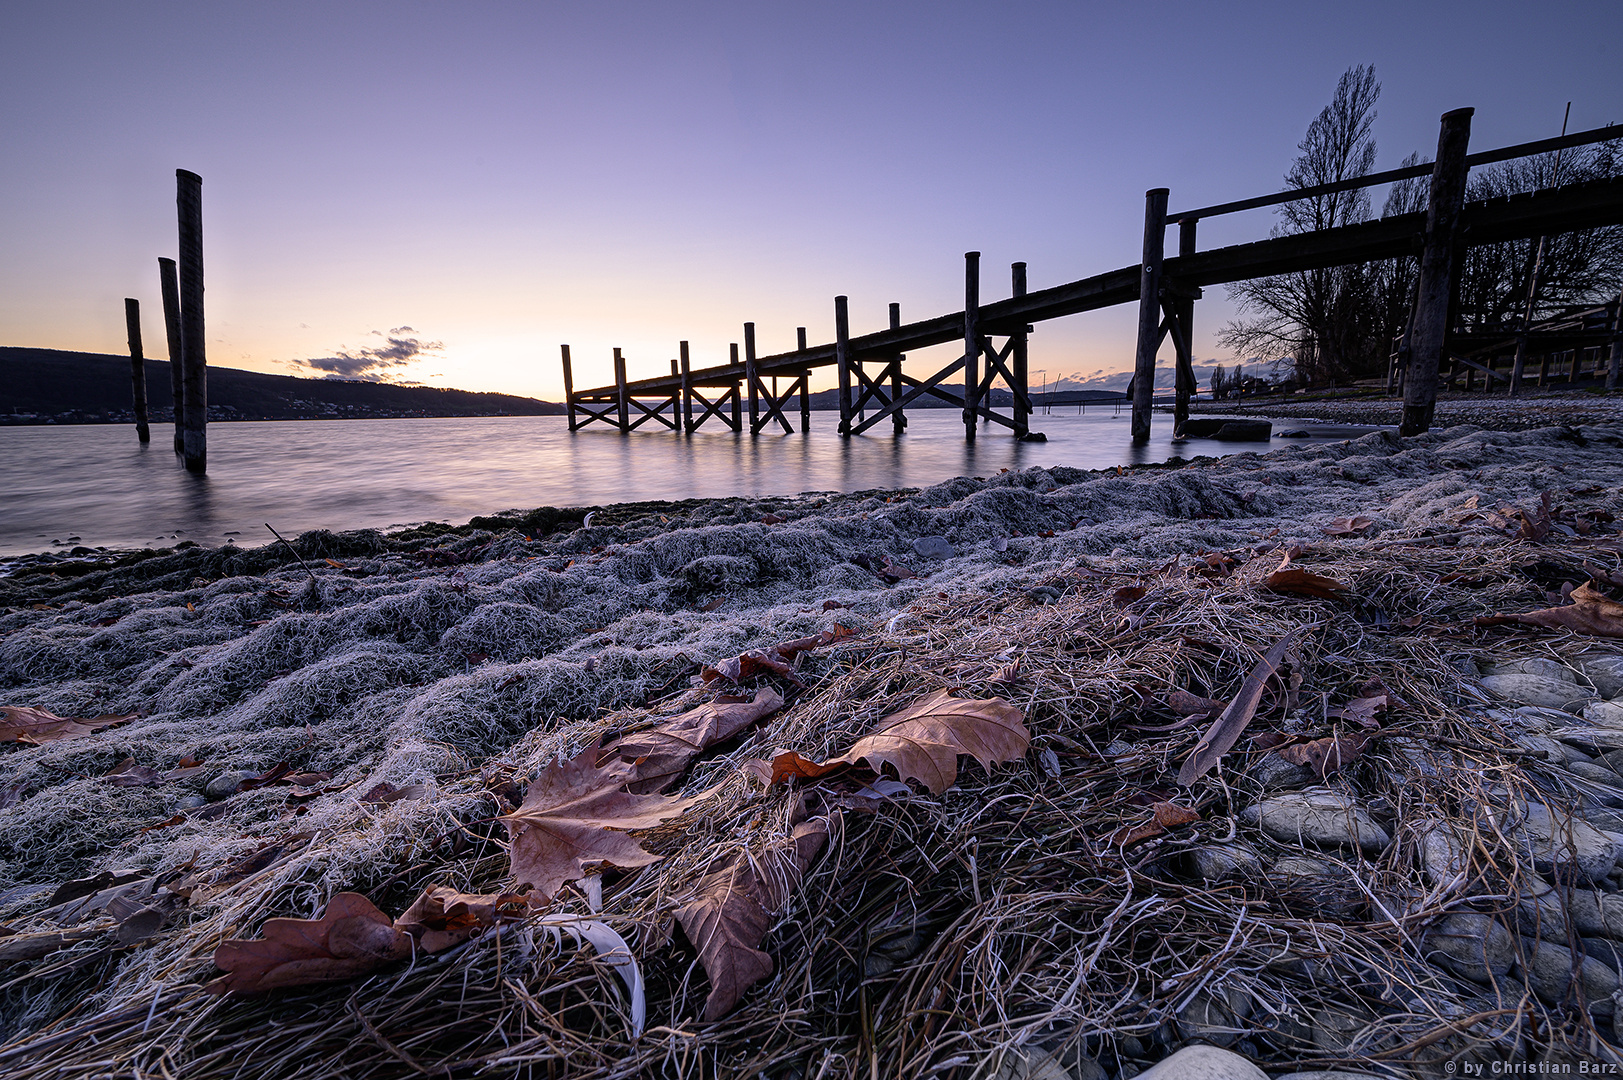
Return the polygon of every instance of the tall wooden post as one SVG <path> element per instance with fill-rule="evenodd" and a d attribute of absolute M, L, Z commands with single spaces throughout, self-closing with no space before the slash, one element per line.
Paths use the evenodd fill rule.
<path fill-rule="evenodd" d="M 963 414 L 966 442 L 974 443 L 978 419 L 979 381 L 981 343 L 979 325 L 979 251 L 965 252 L 964 365 L 964 407 Z"/>
<path fill-rule="evenodd" d="M 568 423 L 568 430 L 573 433 L 579 429 L 576 419 L 576 406 L 573 388 L 572 367 L 570 348 L 569 344 L 561 344 L 563 375 Z"/>
<path fill-rule="evenodd" d="M 1192 319 L 1195 299 L 1191 296 L 1179 296 L 1175 301 L 1179 334 L 1175 341 L 1176 353 L 1174 424 L 1174 434 L 1180 434 L 1189 414 L 1191 398 L 1197 391 L 1193 368 Z M 1195 255 L 1198 219 L 1188 218 L 1179 221 L 1179 257 L 1186 258 Z"/>
<path fill-rule="evenodd" d="M 134 298 L 125 298 L 125 308 L 128 342 L 131 362 L 133 408 L 139 443 L 145 444 L 150 441 L 150 430 L 148 420 L 147 390 L 139 311 L 139 301 Z"/>
<path fill-rule="evenodd" d="M 895 406 L 892 415 L 893 434 L 900 435 L 906 430 L 907 422 L 902 410 L 897 403 L 901 400 L 902 390 L 901 371 L 905 358 L 904 354 L 897 354 L 892 360 L 890 383 L 890 403 Z M 900 320 L 899 303 L 889 303 L 889 321 L 891 329 L 898 329 L 901 325 Z"/>
<path fill-rule="evenodd" d="M 1613 329 L 1609 361 L 1605 383 L 1605 388 L 1608 392 L 1616 390 L 1623 367 L 1623 294 L 1621 293 L 1615 306 L 1612 323 Z"/>
<path fill-rule="evenodd" d="M 1028 354 L 1028 336 L 1024 329 L 1015 336 L 1012 350 L 1013 370 L 1015 385 L 1011 388 L 1013 396 L 1013 414 L 1016 438 L 1024 440 L 1029 436 L 1029 417 L 1032 411 L 1029 389 Z M 1012 296 L 1021 298 L 1027 294 L 1027 264 L 1022 261 L 1011 263 Z"/>
<path fill-rule="evenodd" d="M 682 405 L 681 412 L 681 421 L 684 432 L 690 434 L 693 430 L 692 405 L 692 391 L 689 346 L 687 340 L 679 341 L 679 361 Z"/>
<path fill-rule="evenodd" d="M 160 282 L 168 351 L 173 411 L 173 449 L 176 454 L 184 454 L 183 431 L 183 404 L 184 400 L 183 355 L 180 321 L 180 300 L 176 265 L 174 260 L 160 257 L 158 261 L 160 270 Z"/>
<path fill-rule="evenodd" d="M 809 429 L 810 406 L 808 393 L 809 389 L 809 374 L 803 371 L 798 380 L 801 421 L 801 434 L 806 433 Z M 804 354 L 808 349 L 807 337 L 807 331 L 805 327 L 797 327 L 797 351 Z"/>
<path fill-rule="evenodd" d="M 758 380 L 756 370 L 755 323 L 746 321 L 744 328 L 745 377 L 748 391 L 750 434 L 757 434 L 759 429 L 759 413 Z"/>
<path fill-rule="evenodd" d="M 186 470 L 196 473 L 206 472 L 207 385 L 204 307 L 204 271 L 202 242 L 201 177 L 187 170 L 177 169 L 178 264 L 183 372 L 183 453 Z"/>
<path fill-rule="evenodd" d="M 1136 446 L 1146 443 L 1150 439 L 1157 350 L 1160 336 L 1160 291 L 1164 253 L 1164 237 L 1169 189 L 1157 188 L 1147 191 L 1140 285 L 1140 304 L 1131 419 L 1131 439 Z"/>
<path fill-rule="evenodd" d="M 1473 108 L 1462 108 L 1443 114 L 1438 149 L 1431 183 L 1409 371 L 1404 388 L 1404 409 L 1400 435 L 1411 436 L 1428 431 L 1434 414 L 1440 363 L 1446 337 L 1453 265 L 1455 229 L 1462 205 L 1468 170 L 1466 159 Z"/>
<path fill-rule="evenodd" d="M 627 384 L 626 367 L 621 348 L 615 347 L 613 351 L 613 359 L 618 401 L 618 423 L 623 434 L 630 431 L 629 408 L 629 396 Z"/>
<path fill-rule="evenodd" d="M 841 295 L 835 297 L 836 345 L 836 362 L 838 381 L 839 434 L 849 435 L 852 409 L 848 308 L 848 297 Z"/>

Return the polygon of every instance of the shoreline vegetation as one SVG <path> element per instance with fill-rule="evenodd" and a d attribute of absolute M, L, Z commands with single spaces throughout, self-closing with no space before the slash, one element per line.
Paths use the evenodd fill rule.
<path fill-rule="evenodd" d="M 1451 1061 L 1618 1062 L 1623 953 L 1623 510 L 1623 422 L 1601 412 L 1519 432 L 1463 424 L 1404 441 L 1391 434 L 1101 472 L 1038 467 L 908 490 L 516 511 L 398 531 L 309 532 L 278 545 L 80 555 L 76 567 L 10 561 L 0 585 L 0 760 L 0 1071 L 19 1078 L 92 1076 L 123 1068 L 185 1076 L 645 1075 L 703 1059 L 721 1075 L 1127 1078 L 1174 1054 L 1235 1054 L 1271 1070 L 1340 1067 L 1427 1078 Z M 670 799 L 621 821 L 605 810 L 582 826 L 618 854 L 560 871 L 527 840 L 562 777 L 589 773 L 602 800 Z M 934 767 L 882 747 L 884 731 L 928 721 Z M 1028 739 L 985 740 L 993 716 Z"/>

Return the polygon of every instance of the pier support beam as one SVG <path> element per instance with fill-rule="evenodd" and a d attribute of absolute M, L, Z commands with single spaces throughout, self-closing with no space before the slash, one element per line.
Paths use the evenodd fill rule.
<path fill-rule="evenodd" d="M 908 423 L 900 404 L 902 393 L 902 367 L 906 356 L 899 353 L 892 358 L 890 365 L 889 404 L 893 407 L 892 418 L 893 434 L 900 436 L 905 430 Z M 889 306 L 889 321 L 891 329 L 899 329 L 901 325 L 899 303 L 892 302 Z"/>
<path fill-rule="evenodd" d="M 1623 362 L 1623 294 L 1620 295 L 1615 305 L 1612 322 L 1613 335 L 1611 341 L 1609 361 L 1605 382 L 1605 389 L 1609 392 L 1617 389 Z"/>
<path fill-rule="evenodd" d="M 800 430 L 803 435 L 809 431 L 810 406 L 808 393 L 809 371 L 801 374 L 799 383 L 801 422 Z M 797 351 L 803 354 L 808 350 L 807 331 L 805 327 L 797 327 Z"/>
<path fill-rule="evenodd" d="M 185 469 L 195 473 L 206 473 L 207 385 L 204 304 L 204 271 L 202 242 L 201 177 L 187 170 L 177 169 L 178 264 L 183 372 L 183 450 Z"/>
<path fill-rule="evenodd" d="M 687 434 L 691 434 L 694 429 L 692 412 L 693 392 L 691 376 L 689 345 L 688 340 L 679 341 L 679 356 L 682 430 Z"/>
<path fill-rule="evenodd" d="M 850 435 L 852 406 L 848 307 L 848 297 L 841 295 L 835 297 L 836 347 L 836 362 L 838 381 L 839 434 Z"/>
<path fill-rule="evenodd" d="M 1408 376 L 1404 388 L 1404 407 L 1400 435 L 1411 436 L 1428 431 L 1434 414 L 1439 370 L 1446 337 L 1449 303 L 1451 299 L 1456 226 L 1463 203 L 1468 167 L 1466 159 L 1473 108 L 1462 108 L 1443 114 L 1437 154 L 1431 181 Z"/>
<path fill-rule="evenodd" d="M 1191 399 L 1198 391 L 1193 370 L 1192 339 L 1192 321 L 1195 298 L 1182 292 L 1173 301 L 1175 315 L 1174 340 L 1176 352 L 1174 423 L 1174 435 L 1180 435 L 1189 415 Z M 1196 254 L 1196 234 L 1198 219 L 1189 218 L 1179 221 L 1179 256 L 1184 259 Z"/>
<path fill-rule="evenodd" d="M 1140 280 L 1139 320 L 1133 389 L 1131 436 L 1134 445 L 1143 445 L 1150 439 L 1156 362 L 1161 335 L 1160 291 L 1164 253 L 1164 238 L 1169 189 L 1157 188 L 1147 191 Z"/>
<path fill-rule="evenodd" d="M 131 360 L 133 408 L 138 440 L 142 444 L 150 443 L 150 429 L 148 419 L 147 389 L 138 300 L 134 298 L 125 298 L 125 308 L 128 342 Z"/>
<path fill-rule="evenodd" d="M 613 349 L 613 361 L 617 392 L 618 425 L 622 433 L 628 433 L 630 429 L 629 410 L 629 396 L 627 384 L 626 367 L 621 348 L 617 347 Z"/>
<path fill-rule="evenodd" d="M 167 341 L 173 410 L 173 449 L 176 454 L 184 454 L 183 427 L 184 390 L 179 289 L 175 260 L 160 257 L 158 261 L 160 272 L 160 285 Z"/>
<path fill-rule="evenodd" d="M 1017 439 L 1026 440 L 1030 433 L 1029 417 L 1032 412 L 1029 390 L 1028 349 L 1028 334 L 1023 330 L 1013 338 L 1012 356 L 1014 383 L 1012 387 L 1014 430 Z M 1011 263 L 1011 284 L 1013 297 L 1024 297 L 1027 293 L 1027 267 L 1025 261 Z"/>
<path fill-rule="evenodd" d="M 965 252 L 964 365 L 964 403 L 963 416 L 967 442 L 972 444 L 975 440 L 978 417 L 979 363 L 982 346 L 979 323 L 979 251 Z"/>
<path fill-rule="evenodd" d="M 758 434 L 760 429 L 759 412 L 760 383 L 756 368 L 755 327 L 754 322 L 745 322 L 744 327 L 744 345 L 745 375 L 748 391 L 749 413 L 749 430 L 752 435 Z"/>
<path fill-rule="evenodd" d="M 569 344 L 561 344 L 562 366 L 568 422 L 568 430 L 573 433 L 579 429 L 576 419 L 576 406 L 573 387 L 572 366 Z"/>

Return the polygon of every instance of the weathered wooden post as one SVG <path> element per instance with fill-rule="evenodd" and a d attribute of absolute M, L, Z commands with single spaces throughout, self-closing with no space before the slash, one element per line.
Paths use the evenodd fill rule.
<path fill-rule="evenodd" d="M 965 252 L 964 366 L 964 405 L 963 416 L 966 432 L 966 442 L 973 443 L 975 439 L 978 414 L 980 357 L 981 347 L 979 324 L 979 251 Z"/>
<path fill-rule="evenodd" d="M 125 298 L 125 308 L 128 343 L 131 361 L 133 407 L 139 443 L 145 444 L 150 441 L 150 430 L 148 420 L 147 390 L 139 311 L 139 301 L 134 298 Z"/>
<path fill-rule="evenodd" d="M 679 341 L 679 359 L 682 405 L 681 417 L 684 432 L 689 434 L 693 431 L 692 404 L 692 390 L 689 347 L 688 340 Z"/>
<path fill-rule="evenodd" d="M 160 282 L 168 351 L 173 411 L 173 449 L 176 454 L 184 454 L 183 431 L 183 404 L 184 400 L 183 355 L 180 321 L 180 300 L 175 260 L 159 257 L 158 261 L 160 270 Z"/>
<path fill-rule="evenodd" d="M 1400 435 L 1411 436 L 1428 431 L 1434 413 L 1440 364 L 1447 331 L 1448 310 L 1451 294 L 1455 231 L 1463 200 L 1468 170 L 1466 159 L 1473 108 L 1463 108 L 1443 114 L 1437 155 L 1431 181 L 1408 377 L 1404 387 L 1404 407 Z"/>
<path fill-rule="evenodd" d="M 848 297 L 841 295 L 835 297 L 836 347 L 836 363 L 838 379 L 839 434 L 849 436 L 852 408 L 848 308 Z"/>
<path fill-rule="evenodd" d="M 748 389 L 750 434 L 757 434 L 759 429 L 759 413 L 758 380 L 756 371 L 755 326 L 754 322 L 745 322 L 744 330 L 745 377 Z"/>
<path fill-rule="evenodd" d="M 893 434 L 900 435 L 906 430 L 907 422 L 899 403 L 902 395 L 901 369 L 906 357 L 898 352 L 892 360 L 889 394 L 890 403 L 893 407 L 892 418 Z M 889 321 L 891 330 L 898 329 L 900 325 L 899 303 L 889 303 Z"/>
<path fill-rule="evenodd" d="M 1180 434 L 1189 414 L 1191 397 L 1198 391 L 1193 371 L 1193 358 L 1192 321 L 1195 301 L 1193 296 L 1180 294 L 1173 302 L 1177 313 L 1178 335 L 1174 341 L 1176 352 L 1174 422 L 1174 434 Z M 1179 258 L 1187 258 L 1196 254 L 1196 235 L 1198 219 L 1188 218 L 1179 221 Z"/>
<path fill-rule="evenodd" d="M 1612 323 L 1613 334 L 1611 344 L 1609 363 L 1604 387 L 1608 392 L 1616 390 L 1623 367 L 1623 293 L 1619 297 L 1614 308 Z"/>
<path fill-rule="evenodd" d="M 1023 440 L 1029 436 L 1029 416 L 1032 411 L 1029 389 L 1028 354 L 1028 336 L 1023 327 L 1021 332 L 1015 336 L 1012 349 L 1013 371 L 1015 385 L 1011 387 L 1013 398 L 1013 415 L 1016 439 Z M 1011 289 L 1013 297 L 1024 297 L 1027 293 L 1027 267 L 1025 261 L 1011 263 Z"/>
<path fill-rule="evenodd" d="M 1130 437 L 1135 445 L 1147 443 L 1150 438 L 1157 350 L 1160 336 L 1160 291 L 1164 253 L 1164 238 L 1169 189 L 1158 188 L 1147 191 L 1140 284 L 1139 320 L 1136 350 Z"/>
<path fill-rule="evenodd" d="M 629 395 L 627 386 L 626 367 L 621 348 L 617 347 L 613 349 L 614 371 L 617 389 L 618 423 L 622 433 L 628 433 L 630 429 L 629 412 Z"/>
<path fill-rule="evenodd" d="M 177 169 L 178 267 L 183 377 L 183 453 L 186 470 L 197 473 L 206 472 L 207 385 L 204 304 L 204 271 L 202 242 L 201 177 L 187 170 Z"/>
<path fill-rule="evenodd" d="M 568 344 L 561 344 L 562 366 L 568 422 L 568 430 L 573 433 L 579 429 L 576 419 L 576 406 L 573 388 L 572 367 L 570 348 Z"/>

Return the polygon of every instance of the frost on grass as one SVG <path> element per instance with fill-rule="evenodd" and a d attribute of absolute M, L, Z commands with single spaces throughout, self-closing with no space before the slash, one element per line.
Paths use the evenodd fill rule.
<path fill-rule="evenodd" d="M 0 701 L 78 715 L 139 711 L 143 718 L 82 741 L 2 750 L 8 806 L 0 811 L 0 919 L 38 908 L 55 883 L 97 871 L 226 865 L 293 831 L 326 838 L 299 877 L 297 905 L 313 915 L 333 892 L 377 886 L 495 810 L 488 799 L 436 796 L 440 780 L 502 760 L 527 770 L 602 733 L 607 711 L 654 702 L 687 688 L 701 664 L 841 624 L 879 633 L 918 600 L 939 594 L 1020 593 L 1080 564 L 1159 559 L 1245 545 L 1317 542 L 1331 519 L 1364 513 L 1375 521 L 1366 539 L 1447 530 L 1474 498 L 1484 507 L 1535 502 L 1543 489 L 1570 488 L 1623 444 L 1617 429 L 1504 433 L 1457 429 L 1403 442 L 1389 435 L 1124 473 L 1032 468 L 984 479 L 958 478 L 918 491 L 604 507 L 585 529 L 577 511 L 512 512 L 457 530 L 435 525 L 396 534 L 311 532 L 293 542 L 316 579 L 279 547 L 132 554 L 114 569 L 68 581 L 14 572 L 0 587 Z M 213 817 L 194 813 L 211 779 L 232 769 L 256 774 L 277 765 L 332 773 L 331 790 L 290 806 L 285 787 L 235 794 Z M 126 758 L 162 771 L 199 759 L 205 770 L 149 787 L 114 787 L 101 776 Z M 377 783 L 424 786 L 424 797 L 365 807 L 358 796 Z M 52 1013 L 49 1001 L 0 1001 L 12 1030 Z M 914 539 L 944 535 L 958 554 L 942 563 L 914 555 Z M 852 559 L 878 567 L 887 557 L 920 575 L 891 585 Z M 185 823 L 142 832 L 184 810 Z"/>

